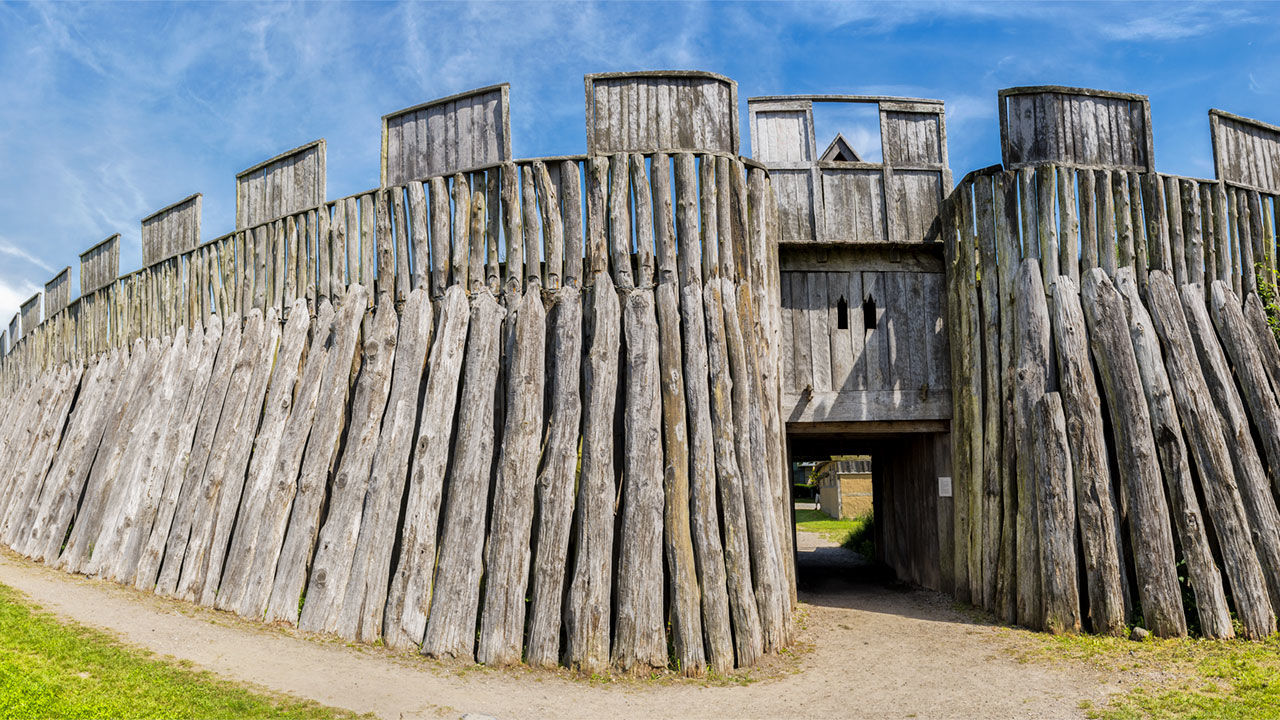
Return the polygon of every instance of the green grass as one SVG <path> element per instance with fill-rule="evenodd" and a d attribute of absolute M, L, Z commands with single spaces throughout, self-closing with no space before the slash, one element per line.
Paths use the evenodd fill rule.
<path fill-rule="evenodd" d="M 1280 635 L 1261 642 L 1208 640 L 1200 639 L 1154 640 L 1138 643 L 1124 639 L 1078 635 L 1046 638 L 1045 652 L 1050 661 L 1064 657 L 1082 659 L 1109 672 L 1122 672 L 1136 676 L 1136 688 L 1112 698 L 1105 707 L 1087 709 L 1090 717 L 1111 720 L 1185 718 L 1260 720 L 1280 718 Z"/>
<path fill-rule="evenodd" d="M 25 600 L 19 592 L 0 584 L 0 714 L 8 718 L 91 717 L 168 718 L 323 718 L 354 717 L 351 713 L 324 707 L 312 702 L 256 692 L 180 663 L 163 661 L 145 651 L 125 646 L 104 632 L 72 624 L 65 624 Z"/>
<path fill-rule="evenodd" d="M 795 509 L 796 526 L 800 530 L 818 533 L 830 540 L 869 559 L 874 558 L 874 546 L 872 542 L 874 523 L 874 515 L 868 512 L 855 518 L 834 519 L 817 510 Z"/>

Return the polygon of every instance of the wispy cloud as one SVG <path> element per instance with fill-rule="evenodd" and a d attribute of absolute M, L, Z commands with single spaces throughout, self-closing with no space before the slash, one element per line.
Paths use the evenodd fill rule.
<path fill-rule="evenodd" d="M 994 92 L 1009 85 L 1056 83 L 1152 92 L 1158 161 L 1173 171 L 1191 172 L 1207 163 L 1203 111 L 1209 104 L 1280 121 L 1272 72 L 1280 33 L 1256 5 L 1125 3 L 822 2 L 806 3 L 274 3 L 0 4 L 0 154 L 10 172 L 0 177 L 0 281 L 21 299 L 88 246 L 117 231 L 123 234 L 121 270 L 130 271 L 140 263 L 139 218 L 192 192 L 204 192 L 204 239 L 232 229 L 235 173 L 287 148 L 324 136 L 328 141 L 328 191 L 333 198 L 372 188 L 378 180 L 379 116 L 395 109 L 483 84 L 511 82 L 514 151 L 521 156 L 582 152 L 584 144 L 582 75 L 595 71 L 698 67 L 723 73 L 739 81 L 745 151 L 749 146 L 744 99 L 755 94 L 846 92 L 938 97 L 947 101 L 950 156 L 956 177 L 999 156 Z M 822 144 L 837 130 L 863 148 L 875 145 L 875 124 L 858 121 L 820 136 Z"/>

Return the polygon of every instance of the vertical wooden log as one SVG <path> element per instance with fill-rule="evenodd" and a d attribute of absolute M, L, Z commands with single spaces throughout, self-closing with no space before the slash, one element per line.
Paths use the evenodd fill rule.
<path fill-rule="evenodd" d="M 1082 297 L 1094 361 L 1102 380 L 1111 417 L 1120 476 L 1127 488 L 1129 527 L 1142 614 L 1154 633 L 1162 637 L 1179 637 L 1186 635 L 1186 624 L 1177 583 L 1170 519 L 1161 484 L 1150 419 L 1132 342 L 1125 326 L 1122 301 L 1111 280 L 1099 271 L 1092 271 L 1083 278 Z"/>
<path fill-rule="evenodd" d="M 565 619 L 568 642 L 566 656 L 571 667 L 594 673 L 609 663 L 610 605 L 615 484 L 613 435 L 619 344 L 619 310 L 617 296 L 607 272 L 600 270 L 592 274 L 588 297 L 587 319 L 588 349 L 583 375 L 584 408 L 581 471 L 577 508 L 576 556 Z M 607 255 L 597 252 L 589 257 L 594 268 L 607 261 Z"/>
<path fill-rule="evenodd" d="M 1172 261 L 1172 271 L 1177 282 L 1182 283 L 1186 282 L 1188 277 L 1186 251 L 1187 246 L 1184 231 L 1182 200 L 1178 180 L 1172 177 L 1164 177 L 1162 180 L 1167 211 L 1167 223 L 1169 238 L 1169 248 Z"/>
<path fill-rule="evenodd" d="M 524 275 L 527 283 L 535 283 L 541 286 L 542 282 L 541 256 L 539 250 L 539 218 L 536 201 L 536 192 L 534 186 L 533 168 L 528 165 L 522 165 L 520 171 L 521 204 L 523 213 L 523 235 L 525 270 Z"/>
<path fill-rule="evenodd" d="M 1183 235 L 1186 248 L 1184 256 L 1187 269 L 1187 281 L 1205 289 L 1205 268 L 1200 211 L 1199 196 L 1192 181 L 1184 179 L 1180 181 L 1179 193 L 1183 214 L 1181 220 L 1183 228 Z"/>
<path fill-rule="evenodd" d="M 401 532 L 401 548 L 391 580 L 384 618 L 383 637 L 388 646 L 400 649 L 418 646 L 422 640 L 432 596 L 432 582 L 435 570 L 440 509 L 458 394 L 469 320 L 469 310 L 465 290 L 458 284 L 445 289 L 429 359 L 423 401 L 410 468 L 409 489 Z"/>
<path fill-rule="evenodd" d="M 1041 469 L 1039 476 L 1039 503 L 1041 532 L 1041 562 L 1045 613 L 1044 627 L 1052 633 L 1075 632 L 1080 631 L 1080 614 L 1078 590 L 1074 499 L 1066 423 L 1059 393 L 1049 392 L 1036 401 L 1036 424 L 1044 435 L 1036 447 L 1036 459 Z"/>
<path fill-rule="evenodd" d="M 970 511 L 968 491 L 971 480 L 975 476 L 969 444 L 972 425 L 977 422 L 970 410 L 972 406 L 965 393 L 953 393 L 953 426 L 952 459 L 954 519 L 952 549 L 954 593 L 957 601 L 971 602 L 968 553 L 970 533 Z M 962 214 L 960 206 L 968 202 L 969 185 L 962 185 L 944 206 L 942 224 L 945 245 L 948 295 L 946 306 L 948 328 L 956 328 L 955 337 L 960 338 L 974 337 L 968 325 L 969 316 L 962 305 L 968 297 L 967 288 L 972 278 L 972 249 L 968 247 L 969 234 L 962 231 Z M 964 342 L 950 343 L 951 375 L 951 388 L 969 388 L 972 374 L 971 362 L 972 354 Z M 967 262 L 964 258 L 966 251 L 970 254 Z"/>
<path fill-rule="evenodd" d="M 404 200 L 405 188 L 401 187 L 395 187 L 387 190 L 387 197 L 391 205 L 395 227 L 394 293 L 394 299 L 398 307 L 405 302 L 410 291 L 410 247 L 409 230 Z"/>
<path fill-rule="evenodd" d="M 1052 287 L 1055 343 L 1060 370 L 1059 379 L 1066 424 L 1071 439 L 1072 475 L 1088 596 L 1090 628 L 1094 633 L 1117 636 L 1124 633 L 1125 609 L 1120 567 L 1121 560 L 1116 541 L 1118 535 L 1100 401 L 1089 356 L 1088 342 L 1077 288 L 1069 278 L 1059 278 Z"/>
<path fill-rule="evenodd" d="M 652 171 L 654 229 L 657 263 L 656 314 L 659 332 L 658 346 L 661 384 L 664 473 L 664 497 L 663 528 L 671 601 L 670 606 L 673 652 L 680 672 L 696 677 L 705 671 L 706 661 L 703 645 L 700 611 L 701 594 L 699 590 L 690 515 L 690 488 L 689 443 L 685 387 L 681 361 L 680 300 L 669 156 L 663 154 L 654 155 Z M 640 170 L 633 166 L 633 174 Z"/>
<path fill-rule="evenodd" d="M 1059 272 L 1078 282 L 1080 271 L 1080 224 L 1078 216 L 1075 177 L 1077 172 L 1072 169 L 1059 167 L 1057 171 L 1057 186 L 1058 216 L 1062 234 L 1060 241 Z"/>
<path fill-rule="evenodd" d="M 982 502 L 979 552 L 981 573 L 978 585 L 981 592 L 972 599 L 990 611 L 995 609 L 999 554 L 1003 524 L 1002 491 L 1006 469 L 1002 464 L 1003 405 L 1002 400 L 1003 379 L 1000 364 L 1000 293 L 993 184 L 989 176 L 975 178 L 975 198 L 981 298 L 981 368 L 983 393 L 982 478 L 974 483 L 971 492 L 976 492 Z M 1052 196 L 1047 203 L 1042 196 L 1041 209 L 1052 225 Z M 1063 267 L 1076 267 L 1073 256 Z M 1049 192 L 1042 182 L 1041 192 Z"/>
<path fill-rule="evenodd" d="M 1040 514 L 1038 492 L 1038 474 L 1041 468 L 1036 464 L 1037 440 L 1035 406 L 1045 391 L 1048 364 L 1050 360 L 1050 322 L 1038 265 L 1033 257 L 1022 261 L 1017 277 L 1017 302 L 1015 322 L 1017 394 L 1014 409 L 1014 418 L 1017 447 L 1017 589 L 1017 622 L 1027 627 L 1040 628 L 1044 617 L 1041 580 Z"/>
<path fill-rule="evenodd" d="M 450 238 L 451 229 L 450 220 L 449 194 L 446 179 L 442 177 L 433 177 L 428 182 L 430 205 L 431 282 L 433 297 L 440 297 L 450 284 L 452 264 Z"/>
<path fill-rule="evenodd" d="M 1213 558 L 1192 480 L 1186 449 L 1182 437 L 1182 425 L 1172 396 L 1171 383 L 1162 360 L 1161 348 L 1150 317 L 1141 300 L 1135 279 L 1130 272 L 1124 271 L 1117 275 L 1116 284 L 1124 299 L 1134 348 L 1151 418 L 1153 435 L 1181 551 L 1195 595 L 1202 634 L 1207 637 L 1224 638 L 1234 636 L 1220 573 Z"/>
<path fill-rule="evenodd" d="M 420 390 L 433 328 L 432 307 L 425 287 L 410 291 L 401 316 L 395 348 L 394 368 L 378 443 L 372 462 L 368 492 L 355 543 L 350 575 L 338 617 L 337 634 L 343 638 L 373 642 L 382 636 L 384 613 L 387 607 L 389 575 L 405 489 L 418 416 Z"/>
<path fill-rule="evenodd" d="M 519 295 L 524 281 L 524 271 L 523 216 L 520 200 L 520 183 L 519 170 L 514 163 L 506 163 L 502 169 L 501 195 L 502 199 L 502 213 L 507 252 L 506 263 L 506 274 L 503 292 L 504 296 Z"/>
<path fill-rule="evenodd" d="M 506 374 L 505 414 L 489 532 L 486 547 L 484 604 L 479 638 L 478 661 L 490 665 L 504 665 L 521 661 L 525 622 L 525 605 L 530 559 L 530 537 L 534 511 L 534 494 L 541 447 L 545 366 L 546 318 L 538 283 L 530 282 L 515 313 L 512 350 Z"/>
<path fill-rule="evenodd" d="M 1133 267 L 1135 259 L 1135 248 L 1134 233 L 1135 229 L 1132 223 L 1131 201 L 1127 179 L 1127 174 L 1123 172 L 1116 172 L 1112 177 L 1112 192 L 1114 200 L 1115 223 L 1118 234 L 1118 267 Z"/>
<path fill-rule="evenodd" d="M 1078 175 L 1081 230 L 1080 270 L 1081 274 L 1099 265 L 1097 219 L 1095 181 L 1095 176 L 1092 170 L 1079 170 Z"/>
<path fill-rule="evenodd" d="M 560 180 L 563 195 L 561 205 L 565 239 L 564 284 L 580 288 L 582 275 L 583 246 L 582 201 L 578 166 L 576 162 L 567 160 L 560 163 Z"/>
<path fill-rule="evenodd" d="M 1215 236 L 1217 240 L 1217 278 L 1232 285 L 1233 290 L 1239 294 L 1240 290 L 1238 286 L 1238 273 L 1232 273 L 1232 264 L 1238 260 L 1231 241 L 1230 221 L 1223 183 L 1216 183 L 1208 190 L 1212 196 L 1212 200 Z"/>
<path fill-rule="evenodd" d="M 1019 195 L 1021 211 L 1022 247 L 1023 256 L 1036 258 L 1039 263 L 1041 256 L 1041 250 L 1038 232 L 1037 214 L 1038 206 L 1035 176 L 1035 168 L 1025 167 L 1018 170 Z"/>
<path fill-rule="evenodd" d="M 1001 459 L 1001 495 L 1002 517 L 994 610 L 1004 622 L 1011 624 L 1016 621 L 1016 553 L 1015 548 L 1016 526 L 1016 443 L 1014 433 L 1013 412 L 1016 393 L 1014 324 L 1016 300 L 1015 274 L 1020 260 L 1018 246 L 1016 188 L 1013 175 L 1007 171 L 995 177 L 994 200 L 996 204 L 997 279 L 1000 332 L 999 337 L 999 375 L 1001 388 L 999 405 L 1002 415 Z M 1084 251 L 1092 240 L 1082 240 L 1082 264 Z M 1086 213 L 1081 216 L 1088 222 L 1090 217 Z M 1081 175 L 1081 183 L 1090 172 Z"/>
<path fill-rule="evenodd" d="M 1241 257 L 1240 264 L 1242 281 L 1241 288 L 1242 295 L 1257 291 L 1256 272 L 1256 264 L 1259 255 L 1256 245 L 1249 208 L 1248 193 L 1242 190 L 1234 190 L 1236 201 L 1237 246 Z"/>
<path fill-rule="evenodd" d="M 451 258 L 451 283 L 460 285 L 465 289 L 470 290 L 471 285 L 469 281 L 471 239 L 470 235 L 471 223 L 471 194 L 468 182 L 463 174 L 459 173 L 454 175 L 452 182 L 453 212 Z"/>
<path fill-rule="evenodd" d="M 1099 264 L 1107 273 L 1108 277 L 1113 277 L 1118 264 L 1118 251 L 1115 204 L 1111 179 L 1112 175 L 1111 170 L 1096 170 L 1097 218 L 1097 237 L 1099 257 Z"/>
<path fill-rule="evenodd" d="M 1224 433 L 1222 417 L 1216 409 L 1176 290 L 1168 273 L 1153 271 L 1149 277 L 1148 298 L 1153 324 L 1162 341 L 1168 373 L 1179 381 L 1170 385 L 1180 416 L 1185 419 L 1184 430 L 1200 477 L 1208 512 L 1213 523 L 1223 567 L 1231 587 L 1233 604 L 1248 638 L 1271 635 L 1275 628 L 1275 619 L 1262 567 L 1251 536 L 1250 522 L 1236 479 Z"/>
<path fill-rule="evenodd" d="M 362 321 L 370 304 L 367 290 L 358 282 L 349 286 L 336 323 L 334 338 L 320 384 L 318 405 L 302 459 L 287 530 L 274 570 L 274 576 L 264 615 L 268 622 L 281 620 L 292 624 L 298 622 L 300 601 L 318 533 L 329 478 L 334 469 L 347 417 L 349 395 L 352 381 L 359 369 L 362 356 L 357 350 Z"/>
<path fill-rule="evenodd" d="M 1208 183 L 1195 182 L 1192 187 L 1198 196 L 1198 202 L 1199 216 L 1204 248 L 1204 263 L 1203 272 L 1206 291 L 1212 281 L 1218 277 L 1218 242 L 1215 232 L 1215 224 L 1213 216 L 1213 199 L 1212 186 Z M 1140 282 L 1140 288 L 1145 288 L 1145 284 Z"/>
<path fill-rule="evenodd" d="M 548 350 L 549 411 L 541 470 L 537 479 L 538 526 L 529 610 L 526 661 L 532 665 L 553 666 L 559 661 L 561 616 L 574 499 L 573 495 L 578 461 L 578 444 L 582 405 L 579 389 L 582 348 L 582 307 L 577 286 L 565 285 L 556 294 L 550 313 L 550 340 Z"/>
<path fill-rule="evenodd" d="M 252 549 L 240 591 L 228 593 L 225 607 L 233 609 L 243 617 L 260 619 L 266 608 L 291 509 L 298 489 L 298 478 L 304 451 L 320 401 L 321 379 L 338 329 L 332 304 L 321 298 L 305 361 L 272 465 L 262 505 L 256 538 L 251 538 Z M 221 588 L 218 596 L 221 602 L 224 592 Z"/>
<path fill-rule="evenodd" d="M 564 228 L 559 200 L 555 186 L 544 163 L 539 162 L 534 164 L 534 172 L 536 184 L 536 197 L 542 225 L 545 254 L 546 289 L 553 293 L 559 290 L 563 283 L 564 251 Z"/>
<path fill-rule="evenodd" d="M 462 390 L 463 397 L 475 399 L 461 405 L 458 415 L 442 530 L 426 632 L 422 645 L 422 653 L 436 657 L 473 658 L 476 638 L 485 517 L 494 451 L 494 411 L 503 320 L 506 312 L 485 288 L 473 297 Z M 454 268 L 466 266 L 465 259 Z"/>
<path fill-rule="evenodd" d="M 1146 231 L 1147 227 L 1144 213 L 1142 187 L 1138 172 L 1128 172 L 1128 188 L 1130 199 L 1131 227 L 1134 236 L 1136 277 L 1139 288 L 1145 290 L 1147 283 L 1147 276 L 1149 269 L 1152 265 L 1150 245 Z"/>
<path fill-rule="evenodd" d="M 438 291 L 431 286 L 431 247 L 429 229 L 429 217 L 427 196 L 423 184 L 415 181 L 408 184 L 410 226 L 412 234 L 412 253 L 413 263 L 412 288 L 426 290 L 431 297 Z"/>
<path fill-rule="evenodd" d="M 1057 169 L 1051 165 L 1040 167 L 1036 175 L 1037 227 L 1040 244 L 1041 269 L 1043 274 L 1044 287 L 1048 287 L 1053 279 L 1059 275 L 1059 247 L 1056 218 L 1057 214 L 1054 204 L 1055 193 L 1054 184 Z"/>
<path fill-rule="evenodd" d="M 703 627 L 706 640 L 708 666 L 719 673 L 732 668 L 734 661 L 723 548 L 721 544 L 715 493 L 714 450 L 712 436 L 706 331 L 703 312 L 702 273 L 699 258 L 697 180 L 693 156 L 683 153 L 676 156 L 675 173 L 677 203 L 676 226 L 686 401 L 686 415 L 689 425 L 692 529 L 702 601 Z"/>
<path fill-rule="evenodd" d="M 663 498 L 662 409 L 659 384 L 658 328 L 651 285 L 653 256 L 637 252 L 638 287 L 622 291 L 622 326 L 625 340 L 624 377 L 622 497 L 616 591 L 616 610 L 612 656 L 614 664 L 625 671 L 640 671 L 667 666 L 666 640 L 664 631 L 662 547 Z M 622 156 L 636 192 L 635 207 L 627 212 L 636 219 L 636 244 L 640 248 L 653 243 L 652 207 L 642 158 Z M 625 191 L 629 184 L 614 187 L 614 192 Z M 625 227 L 630 245 L 630 223 Z M 630 266 L 630 252 L 624 260 Z"/>

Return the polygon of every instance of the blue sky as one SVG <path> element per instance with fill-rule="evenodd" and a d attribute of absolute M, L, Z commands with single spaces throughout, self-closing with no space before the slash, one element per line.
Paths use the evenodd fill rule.
<path fill-rule="evenodd" d="M 940 98 L 947 103 L 950 162 L 955 175 L 1000 161 L 995 92 L 1016 85 L 1061 84 L 1145 93 L 1151 97 L 1157 166 L 1161 171 L 1212 177 L 1207 110 L 1213 106 L 1280 124 L 1280 4 L 841 3 L 353 4 L 332 3 L 0 4 L 0 298 L 0 318 L 6 325 L 20 302 L 69 264 L 78 289 L 78 254 L 115 231 L 123 234 L 122 272 L 140 266 L 139 222 L 146 214 L 197 191 L 204 193 L 203 240 L 220 236 L 234 224 L 234 173 L 319 136 L 327 138 L 330 199 L 377 186 L 380 116 L 393 110 L 485 84 L 511 82 L 513 150 L 518 157 L 584 152 L 583 79 L 585 73 L 648 69 L 704 69 L 723 73 L 739 82 L 745 155 L 750 151 L 744 99 L 754 95 L 797 93 L 891 94 Z M 865 117 L 817 118 L 820 147 L 839 130 L 858 145 L 877 132 Z"/>

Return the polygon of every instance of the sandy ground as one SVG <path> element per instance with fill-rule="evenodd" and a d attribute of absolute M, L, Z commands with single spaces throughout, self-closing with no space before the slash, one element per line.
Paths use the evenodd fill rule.
<path fill-rule="evenodd" d="M 798 651 L 751 673 L 753 682 L 742 684 L 670 679 L 593 681 L 550 671 L 506 670 L 442 663 L 370 647 L 357 647 L 242 621 L 232 616 L 78 576 L 71 576 L 4 554 L 0 556 L 0 583 L 14 587 L 57 615 L 112 632 L 125 641 L 253 685 L 387 718 L 458 717 L 469 712 L 499 718 L 557 717 L 624 718 L 866 717 L 885 718 L 1037 718 L 1082 717 L 1081 700 L 1100 705 L 1109 694 L 1124 688 L 1114 680 L 1077 664 L 1024 664 L 1010 652 L 1036 640 L 977 622 L 938 593 L 909 590 L 859 579 L 858 557 L 814 535 L 802 532 L 801 631 Z"/>

